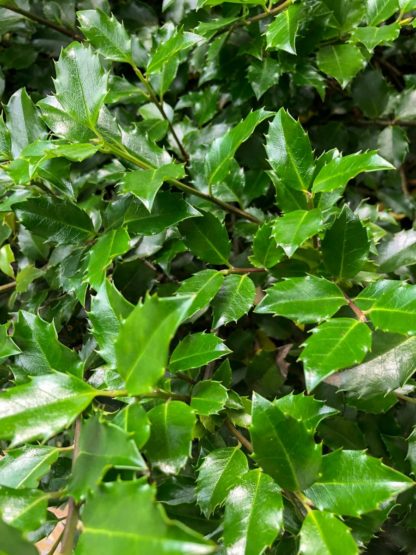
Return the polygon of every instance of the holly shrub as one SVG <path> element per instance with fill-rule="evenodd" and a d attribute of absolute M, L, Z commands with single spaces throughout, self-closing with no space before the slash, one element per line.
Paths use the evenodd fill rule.
<path fill-rule="evenodd" d="M 0 0 L 2 118 L 0 122 L 0 388 L 0 553 L 10 555 L 54 554 L 101 555 L 261 555 L 334 555 L 415 553 L 416 398 L 416 231 L 413 226 L 416 211 L 416 81 L 415 0 L 287 0 L 273 5 L 260 0 L 79 1 Z"/>

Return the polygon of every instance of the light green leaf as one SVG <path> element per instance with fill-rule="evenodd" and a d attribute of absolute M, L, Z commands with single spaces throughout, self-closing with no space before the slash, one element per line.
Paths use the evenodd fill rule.
<path fill-rule="evenodd" d="M 343 89 L 348 85 L 348 84 L 365 65 L 366 61 L 359 48 L 352 44 L 339 44 L 326 46 L 320 49 L 317 54 L 317 63 L 320 70 L 330 76 L 336 79 Z"/>
<path fill-rule="evenodd" d="M 14 279 L 14 269 L 11 262 L 15 262 L 15 257 L 10 244 L 5 244 L 0 249 L 0 271 L 9 277 Z"/>
<path fill-rule="evenodd" d="M 359 516 L 365 513 L 381 508 L 383 504 L 394 498 L 401 492 L 413 486 L 413 480 L 393 469 L 386 466 L 379 460 L 368 455 L 361 451 L 338 450 L 323 457 L 321 472 L 318 479 L 305 493 L 313 502 L 315 506 L 321 510 L 327 510 L 340 515 Z"/>
<path fill-rule="evenodd" d="M 33 446 L 29 446 L 8 450 L 6 454 L 0 461 L 0 485 L 15 489 L 26 488 L 37 488 L 40 478 L 49 472 L 50 467 L 57 459 L 59 455 L 59 448 L 48 446 Z"/>
<path fill-rule="evenodd" d="M 283 525 L 283 502 L 279 487 L 269 476 L 258 469 L 250 471 L 239 479 L 238 484 L 229 492 L 225 505 L 224 528 L 224 543 L 228 553 L 237 553 L 243 555 L 259 555 L 274 542 Z"/>
<path fill-rule="evenodd" d="M 98 55 L 94 54 L 90 47 L 74 42 L 62 51 L 56 66 L 56 77 L 54 81 L 57 99 L 64 109 L 77 123 L 94 130 L 97 123 L 99 112 L 104 103 L 107 92 L 107 76 L 101 67 Z"/>
<path fill-rule="evenodd" d="M 314 168 L 314 162 L 311 144 L 307 135 L 298 121 L 294 120 L 290 114 L 281 108 L 273 120 L 270 125 L 266 143 L 266 150 L 269 163 L 285 187 L 304 191 L 308 190 L 312 179 Z"/>
<path fill-rule="evenodd" d="M 177 295 L 190 296 L 193 298 L 191 305 L 187 313 L 188 318 L 192 316 L 198 311 L 208 307 L 211 301 L 220 289 L 225 277 L 221 272 L 210 269 L 203 270 L 195 274 L 191 277 L 181 282 L 181 285 L 177 291 Z"/>
<path fill-rule="evenodd" d="M 89 257 L 85 280 L 95 289 L 98 290 L 105 279 L 105 274 L 108 267 L 114 258 L 125 253 L 129 250 L 129 242 L 130 238 L 127 232 L 123 227 L 118 229 L 109 231 L 101 236 L 89 252 Z"/>
<path fill-rule="evenodd" d="M 321 464 L 321 454 L 322 446 L 315 443 L 312 432 L 301 422 L 290 416 L 285 415 L 276 404 L 268 401 L 257 394 L 253 394 L 252 423 L 250 431 L 254 452 L 254 460 L 283 488 L 291 490 L 301 490 L 309 486 L 316 480 Z"/>
<path fill-rule="evenodd" d="M 231 249 L 229 238 L 225 226 L 214 216 L 207 212 L 201 217 L 190 219 L 180 223 L 179 228 L 185 243 L 194 255 L 206 262 L 213 264 L 228 265 L 228 259 Z"/>
<path fill-rule="evenodd" d="M 19 355 L 15 358 L 15 362 L 25 371 L 26 375 L 31 376 L 42 375 L 50 373 L 52 369 L 64 373 L 69 373 L 81 378 L 83 365 L 77 354 L 59 341 L 56 329 L 54 323 L 49 323 L 43 320 L 38 316 L 25 311 L 19 311 L 17 320 L 14 327 L 14 333 L 13 338 L 21 351 Z"/>
<path fill-rule="evenodd" d="M 129 63 L 132 59 L 131 46 L 131 40 L 123 25 L 113 15 L 109 16 L 101 10 L 96 8 L 96 9 L 78 11 L 77 16 L 80 24 L 80 28 L 82 32 L 95 49 L 106 58 L 114 61 L 125 62 Z"/>
<path fill-rule="evenodd" d="M 233 321 L 236 321 L 249 311 L 254 302 L 255 294 L 255 287 L 253 281 L 246 275 L 239 275 L 233 274 L 225 277 L 223 285 L 213 303 L 213 328 L 217 328 Z"/>
<path fill-rule="evenodd" d="M 70 425 L 73 421 L 91 402 L 97 393 L 92 387 L 71 375 L 54 372 L 47 375 L 34 377 L 30 382 L 0 392 L 0 438 L 12 441 L 12 446 L 36 439 L 46 440 Z"/>
<path fill-rule="evenodd" d="M 314 328 L 311 335 L 304 344 L 304 348 L 299 358 L 303 362 L 307 388 L 310 392 L 323 380 L 338 370 L 353 365 L 362 361 L 366 354 L 371 348 L 371 332 L 368 326 L 358 320 L 350 318 L 334 318 Z"/>
<path fill-rule="evenodd" d="M 216 381 L 206 380 L 197 383 L 193 388 L 191 398 L 191 408 L 195 410 L 199 415 L 208 416 L 212 414 L 216 414 L 223 409 L 228 398 L 227 390 L 222 384 Z"/>
<path fill-rule="evenodd" d="M 173 401 L 169 400 L 156 406 L 147 413 L 151 427 L 151 432 L 150 437 L 145 446 L 144 450 L 152 465 L 158 467 L 164 474 L 177 474 L 186 463 L 190 453 L 193 434 L 193 430 L 196 419 L 193 410 L 187 405 L 180 401 Z"/>
<path fill-rule="evenodd" d="M 127 406 L 116 414 L 112 422 L 114 424 L 129 434 L 136 444 L 139 449 L 145 445 L 150 436 L 150 422 L 144 409 L 139 403 L 134 403 Z"/>
<path fill-rule="evenodd" d="M 316 193 L 319 192 L 328 192 L 345 187 L 348 182 L 362 172 L 369 172 L 394 169 L 394 166 L 377 154 L 376 151 L 367 151 L 369 152 L 358 154 L 359 153 L 333 159 L 320 170 L 313 183 L 312 191 Z"/>
<path fill-rule="evenodd" d="M 355 42 L 361 42 L 371 52 L 376 46 L 394 41 L 400 35 L 400 24 L 396 22 L 389 25 L 384 25 L 380 27 L 368 26 L 355 28 L 351 35 L 351 39 Z"/>
<path fill-rule="evenodd" d="M 358 555 L 359 552 L 358 547 L 348 527 L 331 513 L 323 511 L 312 510 L 308 512 L 302 526 L 300 533 L 300 542 L 299 553 L 306 555 L 337 555 L 341 553 L 344 555 Z"/>
<path fill-rule="evenodd" d="M 341 212 L 330 227 L 326 232 L 321 244 L 324 263 L 328 271 L 333 275 L 342 278 L 352 278 L 360 271 L 366 260 L 370 246 L 366 229 L 363 225 L 358 217 L 345 205 Z"/>
<path fill-rule="evenodd" d="M 292 5 L 281 13 L 277 15 L 267 28 L 266 33 L 267 48 L 272 49 L 283 50 L 292 54 L 296 54 L 295 41 L 300 21 L 300 5 Z"/>
<path fill-rule="evenodd" d="M 187 50 L 198 43 L 203 42 L 204 38 L 194 33 L 186 32 L 179 30 L 174 33 L 170 38 L 162 42 L 151 56 L 147 66 L 147 73 L 150 74 L 161 70 L 169 62 L 179 54 Z"/>
<path fill-rule="evenodd" d="M 48 503 L 48 495 L 38 490 L 26 489 L 14 489 L 0 485 L 0 512 L 4 521 L 8 524 L 23 531 L 27 532 L 36 530 L 46 519 L 46 514 Z"/>
<path fill-rule="evenodd" d="M 20 555 L 38 555 L 39 553 L 37 549 L 30 543 L 26 541 L 14 527 L 10 526 L 0 519 L 0 553 L 7 555 L 16 555 L 17 552 Z"/>
<path fill-rule="evenodd" d="M 234 127 L 228 130 L 225 135 L 214 140 L 207 153 L 205 160 L 206 175 L 209 185 L 223 181 L 230 170 L 230 165 L 239 146 L 251 136 L 255 129 L 261 122 L 270 117 L 272 113 L 260 108 L 259 110 L 249 113 L 247 117 Z"/>
<path fill-rule="evenodd" d="M 266 291 L 266 295 L 254 311 L 261 314 L 270 313 L 286 317 L 302 323 L 308 323 L 319 322 L 330 317 L 338 311 L 340 307 L 346 305 L 347 302 L 341 290 L 333 283 L 323 278 L 319 278 L 315 276 L 308 276 L 300 278 L 289 278 L 283 281 L 276 283 Z"/>
<path fill-rule="evenodd" d="M 93 416 L 83 423 L 81 430 L 77 455 L 72 472 L 72 476 L 69 486 L 69 492 L 75 499 L 80 500 L 96 489 L 107 471 L 112 467 L 139 471 L 147 468 L 145 463 L 133 439 L 120 428 L 112 424 L 100 420 L 98 416 Z"/>
<path fill-rule="evenodd" d="M 311 396 L 290 393 L 290 394 L 275 400 L 274 403 L 284 414 L 302 422 L 308 430 L 312 430 L 315 431 L 319 423 L 324 419 L 334 415 L 339 411 L 327 405 Z"/>
<path fill-rule="evenodd" d="M 399 5 L 398 0 L 366 0 L 367 14 L 367 19 L 368 25 L 377 25 L 382 22 L 386 20 L 394 14 L 399 9 Z"/>
<path fill-rule="evenodd" d="M 0 160 L 10 160 L 12 156 L 11 155 L 11 138 L 9 130 L 6 125 L 3 118 L 3 114 L 1 114 L 0 119 Z"/>
<path fill-rule="evenodd" d="M 250 258 L 250 260 L 254 266 L 264 268 L 270 268 L 276 265 L 284 256 L 284 251 L 276 246 L 275 242 L 272 239 L 273 221 L 271 220 L 261 225 L 254 236 L 253 243 L 253 254 Z"/>
<path fill-rule="evenodd" d="M 319 209 L 311 210 L 296 210 L 285 214 L 274 221 L 273 228 L 273 235 L 277 245 L 282 248 L 288 257 L 291 257 L 304 242 L 318 233 L 322 226 L 322 215 Z"/>
<path fill-rule="evenodd" d="M 85 240 L 92 234 L 93 230 L 92 222 L 86 213 L 74 204 L 67 201 L 51 198 L 45 196 L 31 198 L 14 205 L 17 215 L 26 228 L 48 241 L 60 244 L 75 243 Z"/>
<path fill-rule="evenodd" d="M 392 284 L 376 299 L 374 304 L 369 308 L 368 314 L 375 327 L 390 332 L 406 334 L 412 334 L 416 333 L 416 286 L 397 281 Z"/>
<path fill-rule="evenodd" d="M 217 507 L 223 504 L 232 488 L 238 485 L 240 479 L 248 470 L 248 462 L 246 457 L 239 447 L 224 447 L 226 448 L 216 449 L 207 455 L 203 460 L 198 472 L 196 493 L 197 495 L 197 502 L 203 513 L 209 517 Z"/>
<path fill-rule="evenodd" d="M 180 179 L 185 176 L 184 165 L 169 163 L 155 169 L 143 170 L 137 170 L 126 174 L 121 182 L 122 190 L 127 193 L 130 192 L 140 199 L 149 212 L 152 210 L 154 200 L 158 191 L 164 182 L 170 179 Z"/>
<path fill-rule="evenodd" d="M 115 343 L 115 351 L 118 371 L 125 381 L 127 389 L 131 395 L 140 395 L 152 391 L 154 387 L 162 376 L 167 365 L 169 344 L 179 326 L 186 315 L 193 299 L 187 297 L 174 297 L 160 298 L 155 296 L 146 298 L 144 302 L 139 303 L 130 314 L 121 324 L 119 333 Z"/>
<path fill-rule="evenodd" d="M 88 500 L 83 511 L 83 530 L 75 551 L 75 555 L 91 555 L 95 553 L 103 553 L 110 555 L 141 553 L 148 555 L 201 555 L 212 553 L 217 548 L 214 544 L 206 540 L 199 534 L 179 523 L 168 519 L 162 506 L 155 499 L 155 488 L 142 481 L 119 481 L 106 484 L 100 487 L 99 492 Z"/>
<path fill-rule="evenodd" d="M 214 334 L 199 333 L 187 335 L 177 346 L 170 357 L 169 368 L 171 372 L 185 371 L 194 368 L 199 368 L 231 352 L 221 339 Z"/>

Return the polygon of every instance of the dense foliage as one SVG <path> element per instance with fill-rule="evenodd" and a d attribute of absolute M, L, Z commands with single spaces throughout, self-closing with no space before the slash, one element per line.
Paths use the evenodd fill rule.
<path fill-rule="evenodd" d="M 61 1 L 0 0 L 0 82 L 4 108 L 0 126 L 0 312 L 0 448 L 0 553 L 8 555 L 37 554 L 35 544 L 55 530 L 49 553 L 86 555 L 163 554 L 308 555 L 413 552 L 416 536 L 414 474 L 416 470 L 416 382 L 416 246 L 414 186 L 416 182 L 416 83 L 415 0 L 289 0 L 269 5 L 259 0 L 165 0 L 163 4 L 105 0 Z"/>

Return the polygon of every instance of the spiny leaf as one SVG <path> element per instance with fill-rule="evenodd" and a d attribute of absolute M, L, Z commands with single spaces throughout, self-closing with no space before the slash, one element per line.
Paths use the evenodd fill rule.
<path fill-rule="evenodd" d="M 105 273 L 107 268 L 115 257 L 123 254 L 129 250 L 129 242 L 130 238 L 127 232 L 123 227 L 118 229 L 109 231 L 101 236 L 95 244 L 90 250 L 87 270 L 85 279 L 94 289 L 98 290 L 105 278 Z"/>
<path fill-rule="evenodd" d="M 40 478 L 48 472 L 51 466 L 57 459 L 59 455 L 59 448 L 44 445 L 46 446 L 28 446 L 14 449 L 7 451 L 6 455 L 0 460 L 0 485 L 15 489 L 26 488 L 37 488 Z"/>
<path fill-rule="evenodd" d="M 267 27 L 266 35 L 267 47 L 279 50 L 283 50 L 292 54 L 296 54 L 295 41 L 300 21 L 300 5 L 292 5 L 281 13 L 277 15 L 271 24 Z"/>
<path fill-rule="evenodd" d="M 36 530 L 46 519 L 46 514 L 48 502 L 48 498 L 47 494 L 38 490 L 24 489 L 14 489 L 0 485 L 0 511 L 5 522 L 20 530 L 27 532 Z"/>
<path fill-rule="evenodd" d="M 179 229 L 186 244 L 192 252 L 201 259 L 212 264 L 228 265 L 228 258 L 230 254 L 231 247 L 227 232 L 225 228 L 216 217 L 207 212 L 201 217 L 189 219 L 179 224 Z"/>
<path fill-rule="evenodd" d="M 223 356 L 231 352 L 221 339 L 214 334 L 198 333 L 189 335 L 179 343 L 173 352 L 170 358 L 169 367 L 170 371 L 175 372 L 188 370 L 194 368 L 198 368 Z"/>
<path fill-rule="evenodd" d="M 222 326 L 232 321 L 236 321 L 249 311 L 254 301 L 255 293 L 255 286 L 251 279 L 246 275 L 236 275 L 232 275 L 226 276 L 223 285 L 213 303 L 213 329 Z"/>
<path fill-rule="evenodd" d="M 345 88 L 348 84 L 365 65 L 365 59 L 358 47 L 352 44 L 338 44 L 326 46 L 320 49 L 317 54 L 317 64 L 320 70 L 337 80 L 341 87 Z"/>
<path fill-rule="evenodd" d="M 187 314 L 187 317 L 191 317 L 198 311 L 207 307 L 219 290 L 224 280 L 224 275 L 219 271 L 207 269 L 209 270 L 203 270 L 195 274 L 191 277 L 181 282 L 181 284 L 177 292 L 180 295 L 193 297 L 192 302 Z"/>
<path fill-rule="evenodd" d="M 282 248 L 287 256 L 291 257 L 302 244 L 308 239 L 314 236 L 320 231 L 322 224 L 322 215 L 319 209 L 314 209 L 308 211 L 298 210 L 287 213 L 276 219 L 273 225 L 273 236 L 277 245 Z"/>
<path fill-rule="evenodd" d="M 192 389 L 191 406 L 197 413 L 204 416 L 208 416 L 212 414 L 216 414 L 224 408 L 228 397 L 226 388 L 220 382 L 209 380 L 205 380 L 197 383 Z"/>
<path fill-rule="evenodd" d="M 348 527 L 332 513 L 324 511 L 311 510 L 307 514 L 301 528 L 299 553 L 303 555 L 315 555 L 318 553 L 321 555 L 337 555 L 342 552 L 345 555 L 358 555 L 359 552 L 358 547 Z"/>

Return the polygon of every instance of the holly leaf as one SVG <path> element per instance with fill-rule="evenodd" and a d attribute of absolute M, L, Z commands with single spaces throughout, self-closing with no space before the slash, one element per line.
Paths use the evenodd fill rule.
<path fill-rule="evenodd" d="M 206 262 L 213 264 L 228 265 L 228 259 L 231 251 L 231 247 L 228 235 L 226 229 L 216 217 L 207 212 L 202 217 L 192 218 L 180 223 L 179 228 L 185 243 L 194 255 Z"/>
<path fill-rule="evenodd" d="M 248 472 L 240 478 L 237 485 L 229 492 L 225 504 L 224 529 L 223 535 L 225 548 L 231 553 L 236 550 L 243 555 L 259 555 L 273 543 L 283 526 L 283 502 L 280 490 L 272 478 L 257 468 Z"/>
<path fill-rule="evenodd" d="M 127 232 L 123 227 L 118 229 L 109 231 L 101 236 L 91 249 L 89 255 L 88 264 L 85 279 L 94 289 L 98 290 L 103 282 L 105 278 L 106 269 L 111 263 L 114 258 L 125 253 L 129 250 L 130 243 L 129 242 L 130 238 Z"/>
<path fill-rule="evenodd" d="M 320 230 L 322 226 L 322 215 L 319 209 L 311 210 L 297 210 L 289 212 L 278 218 L 274 221 L 273 228 L 273 236 L 276 242 L 277 246 L 282 248 L 287 256 L 291 257 L 304 242 L 317 234 Z"/>
<path fill-rule="evenodd" d="M 15 555 L 17 552 L 20 555 L 38 555 L 38 551 L 35 546 L 24 539 L 16 528 L 5 523 L 4 520 L 0 519 L 0 550 L 6 555 Z"/>
<path fill-rule="evenodd" d="M 197 312 L 207 307 L 220 289 L 224 280 L 224 276 L 221 272 L 210 269 L 203 270 L 195 274 L 191 277 L 181 282 L 181 284 L 177 291 L 177 295 L 192 297 L 192 302 L 187 313 L 188 318 L 192 317 Z"/>
<path fill-rule="evenodd" d="M 272 239 L 273 223 L 272 219 L 259 227 L 253 239 L 253 254 L 250 258 L 251 263 L 256 267 L 265 268 L 271 268 L 281 261 L 284 256 L 284 251 L 276 246 L 275 242 Z"/>
<path fill-rule="evenodd" d="M 46 514 L 48 503 L 48 495 L 44 492 L 38 490 L 26 489 L 14 489 L 0 485 L 0 512 L 4 521 L 8 524 L 22 531 L 27 532 L 36 530 L 46 519 Z"/>
<path fill-rule="evenodd" d="M 179 343 L 171 355 L 168 369 L 172 372 L 184 371 L 194 368 L 199 368 L 231 352 L 221 339 L 214 334 L 198 333 L 189 335 Z"/>
<path fill-rule="evenodd" d="M 192 389 L 191 402 L 191 407 L 197 413 L 204 416 L 208 416 L 212 414 L 216 414 L 224 408 L 228 398 L 227 390 L 220 382 L 209 380 L 205 380 L 197 383 Z"/>
<path fill-rule="evenodd" d="M 380 271 L 385 272 L 392 272 L 403 266 L 410 265 L 416 263 L 416 231 L 412 229 L 408 230 L 403 230 L 389 237 L 380 244 L 378 260 Z"/>
<path fill-rule="evenodd" d="M 290 393 L 290 394 L 275 400 L 274 403 L 284 414 L 302 422 L 308 430 L 315 431 L 321 421 L 336 414 L 338 411 L 311 396 Z"/>
<path fill-rule="evenodd" d="M 179 54 L 187 50 L 198 43 L 204 41 L 203 37 L 194 33 L 186 32 L 179 30 L 173 33 L 171 37 L 164 41 L 162 41 L 151 56 L 147 66 L 147 74 L 151 74 L 161 70 L 173 59 L 178 57 Z"/>
<path fill-rule="evenodd" d="M 127 406 L 115 415 L 112 423 L 120 428 L 130 436 L 134 441 L 140 450 L 147 442 L 150 436 L 150 422 L 146 412 L 142 406 L 136 402 Z"/>
<path fill-rule="evenodd" d="M 308 323 L 319 322 L 330 317 L 335 313 L 343 306 L 348 304 L 341 290 L 333 283 L 323 278 L 312 276 L 298 278 L 288 278 L 283 281 L 276 283 L 266 291 L 266 295 L 255 309 L 255 313 L 265 314 L 269 313 L 286 317 L 299 322 Z"/>
<path fill-rule="evenodd" d="M 39 139 L 46 137 L 47 132 L 37 111 L 31 99 L 25 89 L 18 89 L 10 98 L 5 108 L 5 112 L 7 117 L 7 125 L 8 134 L 4 135 L 7 142 L 11 141 L 11 153 L 15 159 L 18 157 L 23 149 L 28 145 Z M 7 145 L 3 150 L 8 149 Z"/>
<path fill-rule="evenodd" d="M 398 0 L 374 0 L 367 3 L 367 19 L 368 25 L 377 25 L 386 20 L 394 14 L 398 9 Z"/>
<path fill-rule="evenodd" d="M 317 64 L 320 70 L 336 80 L 340 85 L 344 89 L 348 84 L 356 75 L 360 71 L 364 68 L 366 61 L 359 48 L 352 44 L 337 44 L 323 47 L 317 52 Z"/>
<path fill-rule="evenodd" d="M 292 5 L 281 13 L 277 15 L 267 28 L 266 35 L 267 48 L 270 49 L 283 50 L 291 54 L 296 54 L 295 41 L 300 21 L 300 5 Z"/>
<path fill-rule="evenodd" d="M 15 489 L 26 488 L 37 488 L 40 478 L 49 472 L 51 465 L 58 459 L 59 453 L 59 447 L 46 446 L 29 446 L 8 450 L 6 454 L 0 461 L 0 485 Z"/>
<path fill-rule="evenodd" d="M 358 555 L 359 552 L 358 547 L 348 527 L 331 512 L 312 510 L 307 513 L 300 532 L 300 543 L 299 552 L 305 555 L 316 555 L 317 553 L 324 555 L 337 555 L 341 552 L 345 555 Z"/>
<path fill-rule="evenodd" d="M 402 282 L 393 282 L 392 285 L 377 298 L 367 313 L 375 327 L 389 332 L 407 334 L 414 334 L 416 331 L 416 286 L 407 284 Z"/>
<path fill-rule="evenodd" d="M 213 328 L 217 328 L 226 324 L 232 321 L 236 321 L 249 311 L 254 302 L 255 292 L 255 286 L 251 279 L 246 275 L 237 275 L 233 274 L 226 277 L 222 287 L 213 302 Z"/>

